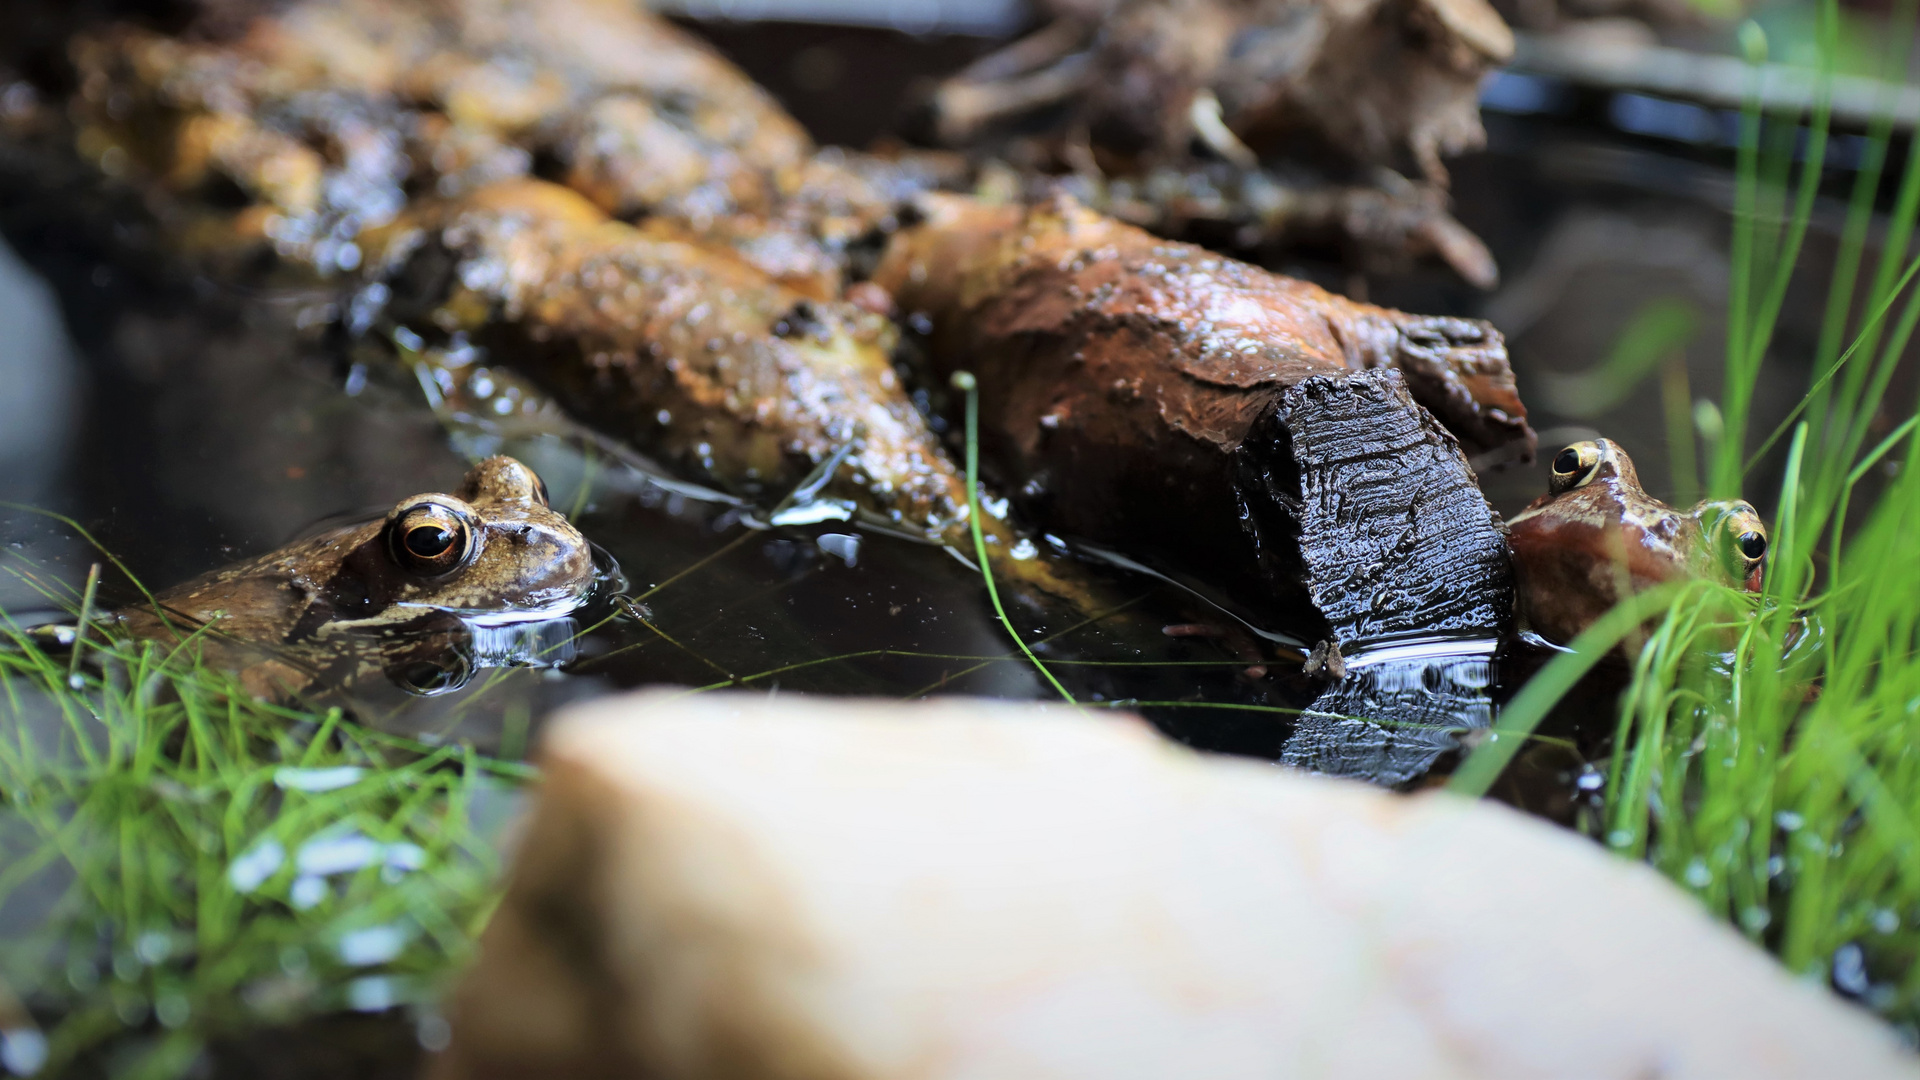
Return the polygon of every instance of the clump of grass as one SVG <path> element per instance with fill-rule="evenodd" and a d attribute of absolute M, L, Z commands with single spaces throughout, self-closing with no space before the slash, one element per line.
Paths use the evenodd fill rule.
<path fill-rule="evenodd" d="M 1863 263 L 1889 142 L 1887 123 L 1875 124 L 1854 189 L 1806 396 L 1785 424 L 1764 439 L 1749 437 L 1750 408 L 1820 180 L 1827 113 L 1822 99 L 1807 118 L 1804 161 L 1795 179 L 1791 168 L 1801 117 L 1764 117 L 1750 104 L 1739 155 L 1723 438 L 1710 447 L 1710 493 L 1738 497 L 1755 464 L 1782 439 L 1787 443 L 1763 594 L 1754 598 L 1705 582 L 1641 593 L 1598 622 L 1521 691 L 1502 716 L 1499 739 L 1478 749 L 1453 779 L 1456 790 L 1483 792 L 1534 724 L 1615 644 L 1644 634 L 1620 702 L 1605 792 L 1603 841 L 1621 854 L 1647 859 L 1799 973 L 1826 980 L 1920 1035 L 1920 757 L 1920 489 L 1920 449 L 1913 403 L 1890 403 L 1888 389 L 1920 316 L 1920 289 L 1911 288 L 1920 260 L 1907 260 L 1920 202 L 1920 140 L 1914 140 L 1870 274 Z M 1897 11 L 1887 70 L 1904 74 L 1913 27 L 1913 4 Z M 1836 8 L 1822 6 L 1822 55 L 1831 59 Z M 1749 53 L 1762 52 L 1763 39 L 1748 33 Z"/>
<path fill-rule="evenodd" d="M 0 920 L 0 974 L 48 1024 L 44 1032 L 14 1030 L 9 1050 L 44 1074 L 59 1074 L 78 1059 L 94 1058 L 115 1075 L 168 1078 L 187 1070 L 213 1039 L 322 1013 L 430 1002 L 441 979 L 465 957 L 496 896 L 496 855 L 480 823 L 526 771 L 458 748 L 427 748 L 359 728 L 336 710 L 320 712 L 253 700 L 226 675 L 199 664 L 190 644 L 174 651 L 111 638 L 94 626 L 79 664 L 0 614 Z"/>

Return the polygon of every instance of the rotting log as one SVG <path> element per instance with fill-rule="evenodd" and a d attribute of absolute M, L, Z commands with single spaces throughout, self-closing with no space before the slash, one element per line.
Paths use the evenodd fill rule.
<path fill-rule="evenodd" d="M 1481 494 L 1461 446 L 1489 455 L 1528 456 L 1534 444 L 1498 332 L 1480 321 L 1413 316 L 1351 301 L 1188 245 L 1169 243 L 1063 200 L 1030 210 L 932 198 L 924 201 L 925 221 L 895 236 L 874 278 L 929 330 L 926 348 L 936 372 L 971 369 L 981 385 L 982 443 L 997 480 L 1042 527 L 1194 568 L 1244 611 L 1273 612 L 1311 601 L 1340 643 L 1436 630 L 1495 630 L 1510 610 L 1511 578 L 1500 522 Z"/>

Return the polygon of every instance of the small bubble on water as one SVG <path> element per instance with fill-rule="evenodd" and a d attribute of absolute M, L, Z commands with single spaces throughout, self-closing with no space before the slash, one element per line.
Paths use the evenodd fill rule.
<path fill-rule="evenodd" d="M 385 976 L 368 976 L 352 980 L 347 986 L 347 1001 L 351 1009 L 362 1012 L 379 1012 L 390 1008 L 398 1002 L 398 995 L 394 980 Z"/>
<path fill-rule="evenodd" d="M 142 962 L 150 966 L 160 964 L 168 958 L 172 950 L 172 942 L 167 934 L 157 931 L 149 931 L 140 935 L 134 946 L 134 952 Z"/>
<path fill-rule="evenodd" d="M 229 883 L 235 891 L 243 894 L 252 892 L 274 874 L 285 861 L 285 848 L 276 841 L 268 840 L 255 845 L 233 861 L 228 870 Z"/>
<path fill-rule="evenodd" d="M 398 924 L 387 924 L 352 931 L 342 935 L 337 943 L 336 950 L 342 962 L 351 966 L 369 966 L 386 963 L 400 955 L 411 936 L 406 927 Z"/>
<path fill-rule="evenodd" d="M 421 869 L 427 864 L 427 852 L 418 845 L 408 842 L 397 842 L 387 846 L 383 859 L 383 879 L 392 882 L 407 873 Z"/>
<path fill-rule="evenodd" d="M 164 1028 L 175 1029 L 184 1026 L 190 1017 L 191 1009 L 188 999 L 178 992 L 168 992 L 158 997 L 154 1006 L 155 1017 Z"/>
<path fill-rule="evenodd" d="M 99 984 L 100 972 L 94 964 L 82 958 L 77 957 L 69 961 L 67 969 L 67 978 L 70 985 L 76 990 L 84 993 L 91 990 Z"/>
<path fill-rule="evenodd" d="M 445 1052 L 451 1042 L 452 1033 L 450 1023 L 442 1016 L 437 1013 L 428 1013 L 419 1017 L 416 1023 L 416 1037 L 419 1044 L 423 1049 L 431 1053 Z"/>
<path fill-rule="evenodd" d="M 303 876 L 325 876 L 339 873 L 357 871 L 381 859 L 384 853 L 384 846 L 357 831 L 348 834 L 313 838 L 301 847 L 296 858 L 299 871 Z"/>
<path fill-rule="evenodd" d="M 1009 550 L 1009 556 L 1018 561 L 1024 561 L 1036 557 L 1038 552 L 1037 548 L 1030 539 L 1020 538 Z"/>
<path fill-rule="evenodd" d="M 1872 915 L 1870 921 L 1875 931 L 1884 935 L 1891 934 L 1897 931 L 1900 925 L 1900 919 L 1897 913 L 1889 909 L 1879 908 Z"/>
<path fill-rule="evenodd" d="M 1789 833 L 1797 831 L 1804 825 L 1804 817 L 1799 813 L 1788 810 L 1783 810 L 1775 814 L 1775 823 L 1778 828 Z"/>
<path fill-rule="evenodd" d="M 1864 995 L 1869 987 L 1863 951 L 1856 943 L 1848 943 L 1835 950 L 1832 963 L 1832 977 L 1835 987 L 1844 993 L 1857 997 Z"/>
<path fill-rule="evenodd" d="M 49 1049 L 47 1039 L 40 1031 L 30 1028 L 0 1030 L 0 1065 L 14 1075 L 25 1077 L 37 1074 L 47 1061 Z"/>
<path fill-rule="evenodd" d="M 1588 792 L 1597 791 L 1605 785 L 1605 776 L 1597 771 L 1587 771 L 1578 776 L 1575 781 L 1575 785 L 1578 790 Z"/>
<path fill-rule="evenodd" d="M 295 790 L 307 793 L 323 793 L 346 787 L 356 783 L 366 775 L 366 769 L 358 766 L 341 766 L 329 768 L 309 768 L 283 767 L 276 770 L 273 777 L 274 785 L 284 790 Z"/>
<path fill-rule="evenodd" d="M 328 888 L 325 879 L 317 876 L 303 876 L 294 880 L 289 897 L 290 902 L 296 910 L 308 910 L 322 902 L 328 896 Z"/>

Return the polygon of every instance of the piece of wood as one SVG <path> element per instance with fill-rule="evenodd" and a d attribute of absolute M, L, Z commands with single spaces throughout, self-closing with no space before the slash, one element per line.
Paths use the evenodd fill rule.
<path fill-rule="evenodd" d="M 1060 534 L 1091 540 L 1202 577 L 1247 611 L 1296 614 L 1308 600 L 1343 642 L 1437 628 L 1494 630 L 1511 604 L 1503 538 L 1459 444 L 1484 453 L 1530 454 L 1533 442 L 1498 333 L 1482 322 L 1414 316 L 1351 301 L 1190 245 L 1170 243 L 1063 200 L 1030 210 L 943 198 L 924 201 L 925 220 L 895 237 L 874 276 L 929 333 L 925 345 L 937 374 L 971 369 L 980 385 L 983 453 L 995 478 L 1031 519 Z"/>
<path fill-rule="evenodd" d="M 1347 375 L 1311 375 L 1283 393 L 1278 407 L 1251 432 L 1236 451 L 1237 486 L 1255 529 L 1268 528 L 1262 546 L 1274 546 L 1291 536 L 1301 555 L 1301 581 L 1340 642 L 1498 628 L 1512 608 L 1512 572 L 1502 524 L 1481 493 L 1453 438 L 1409 398 L 1398 371 L 1376 369 Z"/>

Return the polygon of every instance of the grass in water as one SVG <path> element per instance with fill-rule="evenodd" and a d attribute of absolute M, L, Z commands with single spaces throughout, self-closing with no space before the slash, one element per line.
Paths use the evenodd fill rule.
<path fill-rule="evenodd" d="M 993 609 L 1005 629 L 1027 658 L 1064 700 L 1077 706 L 1078 702 L 1030 648 L 1008 617 L 1002 604 L 991 568 L 980 519 L 978 469 L 978 381 L 969 371 L 954 372 L 951 380 L 953 387 L 966 395 L 965 418 L 965 449 L 969 523 L 975 554 Z"/>
<path fill-rule="evenodd" d="M 0 615 L 0 1000 L 9 984 L 49 1026 L 44 1032 L 0 1015 L 7 1063 L 15 1073 L 63 1074 L 79 1059 L 115 1076 L 168 1078 L 186 1072 L 214 1040 L 319 1014 L 432 1002 L 441 981 L 466 955 L 495 898 L 496 859 L 485 822 L 499 819 L 526 768 L 487 760 L 463 748 L 429 748 L 359 728 L 341 715 L 256 702 L 223 674 L 197 664 L 190 645 L 174 652 L 114 639 L 93 627 L 80 662 Z"/>
<path fill-rule="evenodd" d="M 1526 685 L 1502 715 L 1495 739 L 1482 744 L 1451 781 L 1459 792 L 1484 793 L 1536 722 L 1619 643 L 1643 636 L 1621 696 L 1605 791 L 1603 841 L 1621 854 L 1648 860 L 1799 973 L 1823 980 L 1920 1036 L 1920 506 L 1920 439 L 1914 439 L 1915 403 L 1888 401 L 1893 376 L 1920 317 L 1920 289 L 1909 288 L 1920 260 L 1908 261 L 1920 199 L 1920 140 L 1915 140 L 1884 225 L 1877 265 L 1863 266 L 1889 142 L 1887 122 L 1875 123 L 1855 184 L 1805 398 L 1785 424 L 1762 440 L 1749 435 L 1750 409 L 1818 187 L 1827 120 L 1824 92 L 1806 116 L 1764 116 L 1750 100 L 1738 159 L 1723 437 L 1706 447 L 1712 496 L 1737 497 L 1762 453 L 1785 440 L 1783 479 L 1773 498 L 1773 524 L 1764 593 L 1756 598 L 1704 582 L 1643 592 L 1598 622 Z M 1911 0 L 1896 9 L 1885 70 L 1904 76 L 1915 21 Z M 1830 59 L 1838 11 L 1828 2 L 1822 9 L 1821 55 Z M 1750 58 L 1764 57 L 1764 39 L 1751 27 L 1744 36 Z M 1805 161 L 1795 179 L 1790 165 L 1804 129 Z"/>

